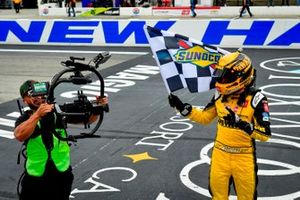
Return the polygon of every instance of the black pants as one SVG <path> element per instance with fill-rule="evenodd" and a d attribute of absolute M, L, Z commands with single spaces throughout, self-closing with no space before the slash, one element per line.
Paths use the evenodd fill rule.
<path fill-rule="evenodd" d="M 64 172 L 59 172 L 51 161 L 47 166 L 46 171 L 42 177 L 37 177 L 31 176 L 26 173 L 22 180 L 21 185 L 22 187 L 20 196 L 20 200 L 69 200 L 69 196 L 71 192 L 72 187 L 72 183 L 74 178 L 71 167 Z"/>
<path fill-rule="evenodd" d="M 242 15 L 245 9 L 246 9 L 251 17 L 252 17 L 252 14 L 250 10 L 249 5 L 243 5 L 243 6 L 240 13 L 240 17 L 242 17 Z"/>
<path fill-rule="evenodd" d="M 13 3 L 15 11 L 17 12 L 15 13 L 19 13 L 20 9 L 20 3 L 16 4 L 17 3 Z"/>
<path fill-rule="evenodd" d="M 72 13 L 73 13 L 73 17 L 77 16 L 76 15 L 75 10 L 73 6 L 69 6 L 68 9 L 68 15 L 70 18 L 71 14 Z"/>

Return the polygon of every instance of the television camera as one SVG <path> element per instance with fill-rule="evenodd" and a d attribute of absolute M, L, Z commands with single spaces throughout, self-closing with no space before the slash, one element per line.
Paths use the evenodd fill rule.
<path fill-rule="evenodd" d="M 43 127 L 49 130 L 57 137 L 61 140 L 66 141 L 75 141 L 81 138 L 96 137 L 100 137 L 99 135 L 95 135 L 95 133 L 100 127 L 104 117 L 104 113 L 109 111 L 108 105 L 100 105 L 94 100 L 89 100 L 87 96 L 81 91 L 77 90 L 77 98 L 72 102 L 66 103 L 59 105 L 55 102 L 55 98 L 54 91 L 57 86 L 63 83 L 70 83 L 76 85 L 83 85 L 91 83 L 92 81 L 91 77 L 87 75 L 83 75 L 82 71 L 83 72 L 92 72 L 100 82 L 99 87 L 99 97 L 103 97 L 105 88 L 104 84 L 104 80 L 100 73 L 97 70 L 100 64 L 104 63 L 112 56 L 107 52 L 103 52 L 94 57 L 88 64 L 82 63 L 77 61 L 83 61 L 86 59 L 83 57 L 70 57 L 70 59 L 60 63 L 66 68 L 54 75 L 50 82 L 41 82 L 33 83 L 30 93 L 31 96 L 44 96 L 48 103 L 55 104 L 54 112 L 62 116 L 64 122 L 67 127 L 67 123 L 83 123 L 85 129 L 91 128 L 88 123 L 89 119 L 92 115 L 99 115 L 98 120 L 96 124 L 93 129 L 89 132 L 83 133 L 76 135 L 68 135 L 67 137 L 63 137 L 55 132 L 57 131 L 51 131 L 54 127 Z M 42 120 L 54 121 L 53 117 L 53 113 L 49 113 L 46 117 L 42 118 Z M 62 76 L 68 73 L 72 73 L 68 78 Z M 22 114 L 22 110 L 19 102 L 18 101 L 19 109 Z M 91 62 L 95 63 L 91 66 Z"/>

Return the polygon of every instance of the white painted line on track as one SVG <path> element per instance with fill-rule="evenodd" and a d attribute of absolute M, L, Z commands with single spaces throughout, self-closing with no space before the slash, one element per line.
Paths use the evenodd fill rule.
<path fill-rule="evenodd" d="M 6 115 L 7 116 L 17 118 L 20 116 L 20 112 L 13 112 Z"/>
<path fill-rule="evenodd" d="M 4 118 L 0 118 L 0 125 L 11 127 L 15 127 L 15 120 L 6 119 Z"/>
<path fill-rule="evenodd" d="M 94 54 L 103 52 L 105 51 L 94 51 L 76 50 L 53 50 L 35 49 L 0 49 L 0 52 L 20 52 L 37 53 L 70 53 L 87 54 Z M 110 51 L 109 50 L 110 54 L 124 55 L 146 55 L 150 53 L 146 52 L 134 52 L 114 51 Z"/>
<path fill-rule="evenodd" d="M 10 139 L 14 139 L 15 137 L 14 136 L 14 132 L 13 131 L 9 131 L 3 130 L 0 129 L 0 137 L 2 137 Z"/>

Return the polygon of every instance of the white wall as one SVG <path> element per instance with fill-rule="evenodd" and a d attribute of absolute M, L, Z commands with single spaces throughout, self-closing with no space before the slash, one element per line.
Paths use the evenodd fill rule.
<path fill-rule="evenodd" d="M 56 20 L 10 20 L 0 20 L 1 31 L 0 34 L 0 44 L 24 44 L 47 45 L 70 45 L 103 46 L 149 46 L 148 42 L 143 29 L 144 25 L 155 27 L 189 37 L 207 44 L 229 48 L 236 48 L 240 47 L 249 48 L 295 48 L 300 49 L 300 19 L 252 19 L 238 19 L 234 20 L 226 19 L 193 19 L 179 20 L 173 19 L 151 20 L 138 19 L 120 20 L 105 19 L 71 20 L 58 19 Z"/>
<path fill-rule="evenodd" d="M 190 16 L 189 0 L 178 0 L 182 2 L 182 7 L 171 7 L 167 8 L 153 7 L 146 8 L 138 7 L 120 7 L 120 16 L 158 16 L 162 15 L 167 16 Z M 259 16 L 269 16 L 274 18 L 274 16 L 279 17 L 292 17 L 299 18 L 300 14 L 300 6 L 276 6 L 272 7 L 262 6 L 252 6 L 251 11 L 254 15 Z M 199 6 L 195 9 L 198 16 L 216 17 L 236 17 L 239 13 L 241 7 L 233 6 L 222 7 L 214 6 L 215 7 L 207 6 Z M 39 14 L 45 16 L 66 16 L 66 8 L 58 8 L 51 4 L 44 4 L 39 6 Z M 83 8 L 79 6 L 76 9 L 77 16 L 93 8 Z M 201 0 L 202 4 L 208 4 L 212 0 Z"/>

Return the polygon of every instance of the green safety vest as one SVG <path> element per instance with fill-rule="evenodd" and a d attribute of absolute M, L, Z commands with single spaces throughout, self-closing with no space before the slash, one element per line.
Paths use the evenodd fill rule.
<path fill-rule="evenodd" d="M 54 134 L 53 137 L 53 148 L 50 153 L 50 158 L 48 158 L 48 153 L 46 148 L 42 140 L 41 133 L 37 137 L 29 139 L 26 145 L 27 156 L 26 165 L 26 170 L 29 175 L 39 177 L 43 175 L 45 171 L 48 159 L 51 159 L 55 165 L 58 171 L 63 172 L 69 168 L 70 164 L 70 149 L 69 145 L 66 141 L 62 141 L 58 139 Z M 65 137 L 67 132 L 63 129 L 55 129 L 57 133 L 61 134 L 61 136 Z M 38 125 L 39 127 L 39 122 Z"/>

